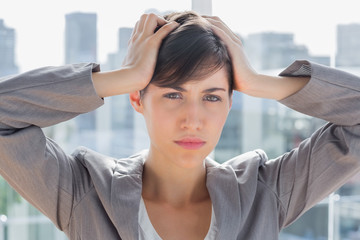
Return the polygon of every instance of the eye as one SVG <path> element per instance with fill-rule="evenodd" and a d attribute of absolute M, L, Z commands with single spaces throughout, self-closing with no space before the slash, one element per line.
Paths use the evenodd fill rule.
<path fill-rule="evenodd" d="M 219 97 L 215 95 L 207 95 L 202 98 L 206 101 L 213 102 L 220 102 L 222 101 L 221 97 Z"/>
<path fill-rule="evenodd" d="M 181 93 L 179 93 L 173 92 L 175 93 L 170 93 L 164 94 L 164 97 L 170 99 L 174 99 L 174 100 L 178 99 L 182 99 L 182 97 Z"/>

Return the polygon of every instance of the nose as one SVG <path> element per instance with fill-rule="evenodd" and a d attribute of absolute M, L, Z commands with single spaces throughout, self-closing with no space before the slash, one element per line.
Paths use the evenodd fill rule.
<path fill-rule="evenodd" d="M 198 103 L 193 102 L 189 102 L 183 106 L 182 113 L 181 124 L 181 128 L 187 130 L 198 130 L 202 129 L 204 122 L 204 116 L 203 111 L 201 107 Z"/>

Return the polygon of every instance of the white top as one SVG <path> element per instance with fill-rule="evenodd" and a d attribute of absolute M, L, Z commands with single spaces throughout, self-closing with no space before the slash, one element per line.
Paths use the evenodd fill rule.
<path fill-rule="evenodd" d="M 139 239 L 142 240 L 162 240 L 162 239 L 158 234 L 151 223 L 145 205 L 143 198 L 141 196 L 139 211 Z M 217 232 L 216 221 L 213 206 L 212 208 L 211 221 L 209 230 L 204 240 L 214 240 Z"/>

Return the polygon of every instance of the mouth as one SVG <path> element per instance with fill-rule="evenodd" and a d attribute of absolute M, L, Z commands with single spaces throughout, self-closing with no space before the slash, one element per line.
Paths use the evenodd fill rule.
<path fill-rule="evenodd" d="M 184 138 L 180 140 L 174 141 L 177 144 L 181 147 L 185 149 L 191 150 L 195 150 L 201 148 L 206 142 L 198 138 L 194 138 L 192 137 L 190 138 Z"/>

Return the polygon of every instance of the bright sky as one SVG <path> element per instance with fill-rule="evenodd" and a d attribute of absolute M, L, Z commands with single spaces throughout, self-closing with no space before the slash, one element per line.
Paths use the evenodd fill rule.
<path fill-rule="evenodd" d="M 191 0 L 179 0 L 175 1 L 167 0 L 131 0 L 127 1 L 117 0 L 63 0 L 59 1 L 47 0 L 33 0 L 29 1 L 21 0 L 0 0 L 0 18 L 4 20 L 6 26 L 16 29 L 17 37 L 17 44 L 16 48 L 17 62 L 22 72 L 34 68 L 49 65 L 60 65 L 64 63 L 64 36 L 65 14 L 77 11 L 86 12 L 96 12 L 98 16 L 98 57 L 100 63 L 105 63 L 108 53 L 115 52 L 117 47 L 117 32 L 119 27 L 132 27 L 144 11 L 150 8 L 155 8 L 161 11 L 174 10 L 191 10 Z M 291 32 L 295 34 L 295 41 L 299 44 L 305 44 L 313 55 L 335 55 L 336 33 L 336 24 L 360 23 L 358 0 L 304 0 L 300 1 L 282 0 L 213 0 L 213 15 L 219 16 L 236 32 L 245 37 L 249 34 L 264 31 Z"/>

